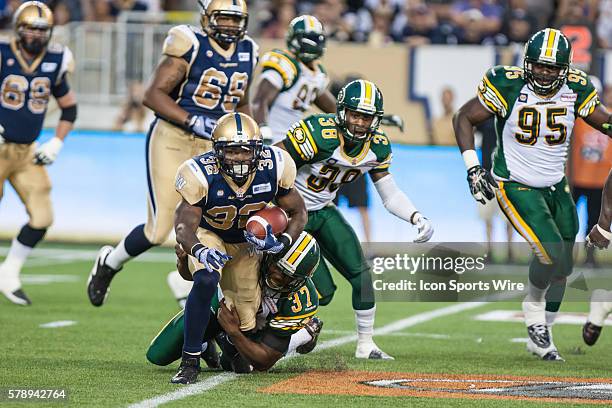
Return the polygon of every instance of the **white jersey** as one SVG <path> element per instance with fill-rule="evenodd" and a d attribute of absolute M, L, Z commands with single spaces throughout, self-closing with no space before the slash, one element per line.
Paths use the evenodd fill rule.
<path fill-rule="evenodd" d="M 565 175 L 565 166 L 569 149 L 570 140 L 576 117 L 585 117 L 591 114 L 599 102 L 596 92 L 584 73 L 572 69 L 568 80 L 554 96 L 544 99 L 533 92 L 522 77 L 522 69 L 515 67 L 496 67 L 487 72 L 479 87 L 478 96 L 482 104 L 489 110 L 497 115 L 496 125 L 498 136 L 498 143 L 493 162 L 493 175 L 498 180 L 518 182 L 536 188 L 550 187 L 561 181 Z"/>
<path fill-rule="evenodd" d="M 320 93 L 326 89 L 329 83 L 329 78 L 323 67 L 315 62 L 313 70 L 286 51 L 273 50 L 265 54 L 262 59 L 262 79 L 266 79 L 280 90 L 269 111 L 268 125 L 272 131 L 272 144 L 283 140 L 292 124 L 302 119 Z"/>

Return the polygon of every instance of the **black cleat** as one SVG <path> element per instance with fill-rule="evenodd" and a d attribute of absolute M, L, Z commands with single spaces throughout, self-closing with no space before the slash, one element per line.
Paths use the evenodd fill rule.
<path fill-rule="evenodd" d="M 184 354 L 177 374 L 171 379 L 171 383 L 178 384 L 191 384 L 196 382 L 200 369 L 199 361 L 200 357 L 198 356 L 190 357 L 186 357 Z"/>
<path fill-rule="evenodd" d="M 91 304 L 97 307 L 101 306 L 104 302 L 109 292 L 109 287 L 112 280 L 116 273 L 120 271 L 112 268 L 105 264 L 106 258 L 113 248 L 110 246 L 105 246 L 100 249 L 97 257 L 89 277 L 87 284 L 87 293 Z"/>
<path fill-rule="evenodd" d="M 6 291 L 0 291 L 8 300 L 15 304 L 22 306 L 29 306 L 33 303 L 31 301 L 22 289 L 18 289 L 12 292 Z"/>
<path fill-rule="evenodd" d="M 602 331 L 602 327 L 594 324 L 588 321 L 583 325 L 582 336 L 584 341 L 587 345 L 592 346 L 596 343 Z"/>
<path fill-rule="evenodd" d="M 316 346 L 318 337 L 322 329 L 323 325 L 323 321 L 316 317 L 312 317 L 304 326 L 312 338 L 310 341 L 297 347 L 296 350 L 297 353 L 304 354 L 310 353 Z"/>
<path fill-rule="evenodd" d="M 541 348 L 545 349 L 549 347 L 551 343 L 551 339 L 550 334 L 548 327 L 544 324 L 533 324 L 527 328 L 529 338 L 532 340 L 535 345 Z"/>
<path fill-rule="evenodd" d="M 206 363 L 207 367 L 215 369 L 221 368 L 220 355 L 217 349 L 216 344 L 214 340 L 209 340 L 207 343 L 208 345 L 205 351 L 202 352 L 201 357 Z"/>

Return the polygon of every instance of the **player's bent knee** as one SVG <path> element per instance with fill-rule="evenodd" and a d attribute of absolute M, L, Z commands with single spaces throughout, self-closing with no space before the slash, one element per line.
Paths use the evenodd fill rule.
<path fill-rule="evenodd" d="M 332 300 L 335 292 L 331 292 L 333 293 L 320 297 L 322 298 L 319 298 L 319 305 L 321 306 L 325 306 L 331 303 Z"/>
<path fill-rule="evenodd" d="M 216 272 L 210 272 L 206 270 L 200 270 L 195 272 L 193 276 L 194 280 L 193 290 L 197 291 L 201 294 L 212 297 L 217 289 L 218 284 L 220 279 L 220 275 Z"/>
<path fill-rule="evenodd" d="M 52 211 L 45 211 L 43 212 L 32 212 L 30 219 L 28 223 L 33 229 L 39 229 L 37 230 L 48 229 L 52 225 L 54 220 Z"/>

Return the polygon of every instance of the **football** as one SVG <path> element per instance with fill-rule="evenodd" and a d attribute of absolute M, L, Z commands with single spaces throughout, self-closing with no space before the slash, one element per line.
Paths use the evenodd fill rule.
<path fill-rule="evenodd" d="M 287 214 L 281 208 L 274 206 L 270 206 L 258 211 L 247 220 L 246 229 L 260 239 L 264 239 L 266 236 L 266 229 L 268 224 L 272 226 L 272 230 L 275 235 L 281 234 L 287 228 L 288 220 Z"/>

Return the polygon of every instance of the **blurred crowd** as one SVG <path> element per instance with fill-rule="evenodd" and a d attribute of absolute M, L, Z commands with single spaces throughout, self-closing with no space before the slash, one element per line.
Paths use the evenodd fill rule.
<path fill-rule="evenodd" d="M 593 47 L 612 48 L 612 0 L 299 0 L 269 0 L 262 16 L 262 37 L 283 38 L 283 29 L 294 16 L 304 13 L 314 14 L 322 21 L 331 38 L 342 41 L 367 42 L 377 45 L 393 42 L 407 43 L 412 45 L 429 44 L 487 44 L 502 45 L 525 42 L 532 33 L 546 26 L 560 27 L 564 26 L 581 27 L 571 32 L 581 36 L 589 35 L 588 41 Z"/>
<path fill-rule="evenodd" d="M 249 0 L 252 23 L 249 28 L 255 35 L 266 38 L 283 38 L 289 21 L 297 15 L 308 13 L 317 16 L 325 26 L 330 38 L 340 41 L 363 42 L 378 46 L 393 42 L 413 45 L 430 44 L 482 44 L 505 45 L 525 42 L 532 33 L 546 26 L 551 26 L 563 29 L 587 48 L 612 48 L 612 0 L 265 0 Z M 43 0 L 54 9 L 56 24 L 62 25 L 72 21 L 115 21 L 123 11 L 196 11 L 198 7 L 196 0 Z M 13 13 L 22 0 L 0 0 L 0 28 L 8 28 Z"/>

